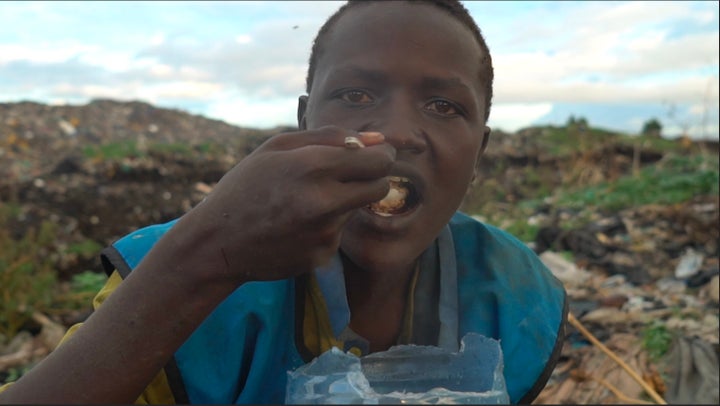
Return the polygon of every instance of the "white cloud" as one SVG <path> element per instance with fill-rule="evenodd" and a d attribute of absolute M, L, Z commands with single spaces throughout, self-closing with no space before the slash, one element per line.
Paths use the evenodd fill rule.
<path fill-rule="evenodd" d="M 206 111 L 196 111 L 243 125 L 271 126 L 295 121 L 296 97 L 303 92 L 310 45 L 321 24 L 343 2 L 179 2 L 167 8 L 161 3 L 138 3 L 127 10 L 128 2 L 89 7 L 66 3 L 36 3 L 8 2 L 0 14 L 0 86 L 0 92 L 6 96 L 34 97 L 38 101 L 58 99 L 75 101 L 84 97 L 143 98 L 147 101 L 198 106 L 211 102 Z M 471 2 L 466 3 L 480 21 L 489 15 L 482 10 L 506 10 L 493 13 L 489 23 L 495 72 L 495 100 L 489 124 L 509 131 L 529 124 L 548 113 L 556 103 L 652 104 L 681 103 L 687 116 L 701 117 L 705 104 L 717 110 L 718 90 L 718 56 L 717 3 L 677 2 L 561 2 L 557 3 Z M 707 127 L 717 129 L 717 115 L 710 115 Z M 108 10 L 119 10 L 113 19 L 103 20 Z"/>
<path fill-rule="evenodd" d="M 512 42 L 499 42 L 497 47 L 491 47 L 496 74 L 495 87 L 495 103 L 639 103 L 658 104 L 663 102 L 686 103 L 701 103 L 706 98 L 718 100 L 718 89 L 715 85 L 706 96 L 708 78 L 718 73 L 718 29 L 701 31 L 695 30 L 698 25 L 717 21 L 717 11 L 710 7 L 697 8 L 690 2 L 575 2 L 562 14 L 539 10 L 533 13 L 521 13 L 521 18 L 508 18 L 509 30 L 517 23 Z"/>
<path fill-rule="evenodd" d="M 210 75 L 206 72 L 192 66 L 180 66 L 177 70 L 179 77 L 186 79 L 205 80 L 210 80 Z"/>
<path fill-rule="evenodd" d="M 252 36 L 246 34 L 242 34 L 235 37 L 235 41 L 239 44 L 247 44 L 253 41 L 253 40 Z"/>
<path fill-rule="evenodd" d="M 717 32 L 688 35 L 677 39 L 655 38 L 651 40 L 643 39 L 648 42 L 641 48 L 631 48 L 624 52 L 626 59 L 614 66 L 611 72 L 621 77 L 635 74 L 645 75 L 660 72 L 668 72 L 707 67 L 718 64 L 718 57 L 720 36 Z"/>
<path fill-rule="evenodd" d="M 493 104 L 488 124 L 491 128 L 500 129 L 511 132 L 530 125 L 536 120 L 548 114 L 553 108 L 552 104 L 548 103 L 501 103 L 497 104 Z"/>
<path fill-rule="evenodd" d="M 285 65 L 281 66 L 271 66 L 264 69 L 248 72 L 244 77 L 243 83 L 252 83 L 254 87 L 260 88 L 264 96 L 273 95 L 294 95 L 303 89 L 305 80 L 305 67 L 300 65 Z"/>
<path fill-rule="evenodd" d="M 160 78 L 169 78 L 175 73 L 175 69 L 171 66 L 164 64 L 155 64 L 149 68 L 149 73 L 153 76 Z"/>
<path fill-rule="evenodd" d="M 281 98 L 282 99 L 250 100 L 246 99 L 234 94 L 215 99 L 209 103 L 205 114 L 232 124 L 246 127 L 269 128 L 281 125 L 297 125 L 297 99 Z"/>
<path fill-rule="evenodd" d="M 150 39 L 150 44 L 156 46 L 161 45 L 166 42 L 166 37 L 164 33 L 160 33 L 153 35 Z"/>
<path fill-rule="evenodd" d="M 52 87 L 49 92 L 54 98 L 78 100 L 88 100 L 94 98 L 115 98 L 124 100 L 131 99 L 145 100 L 154 103 L 163 103 L 173 100 L 196 100 L 208 101 L 215 100 L 222 89 L 221 85 L 217 83 L 197 81 L 175 81 L 148 85 L 140 82 L 129 82 L 118 85 L 79 84 L 71 83 L 61 83 Z"/>
<path fill-rule="evenodd" d="M 694 103 L 703 100 L 708 78 L 701 76 L 694 76 L 686 78 L 661 80 L 653 82 L 585 81 L 579 80 L 566 83 L 553 83 L 533 77 L 511 77 L 499 76 L 495 88 L 496 100 L 500 103 L 520 103 L 524 102 L 551 103 L 555 102 L 580 103 L 592 102 L 605 103 L 621 103 L 636 102 L 659 103 L 663 101 L 678 102 L 689 102 Z M 718 99 L 718 88 L 711 88 L 710 98 Z"/>
<path fill-rule="evenodd" d="M 62 98 L 53 98 L 48 101 L 48 104 L 58 106 L 70 104 L 70 101 L 66 99 Z"/>
<path fill-rule="evenodd" d="M 100 68 L 109 72 L 117 73 L 126 72 L 136 66 L 148 66 L 152 64 L 152 61 L 148 60 L 137 59 L 132 52 L 125 52 L 109 49 L 94 49 L 90 52 L 86 52 L 79 56 L 79 61 L 93 67 Z"/>
<path fill-rule="evenodd" d="M 704 126 L 700 124 L 683 123 L 675 124 L 677 123 L 672 123 L 663 127 L 662 132 L 665 137 L 670 137 L 674 138 L 678 136 L 687 135 L 691 138 L 696 139 L 706 139 L 714 137 L 717 140 L 720 128 L 717 124 L 708 124 Z"/>
<path fill-rule="evenodd" d="M 216 99 L 223 87 L 220 83 L 197 81 L 180 81 L 165 82 L 146 87 L 144 86 L 136 88 L 134 94 L 130 97 L 137 97 L 142 99 L 159 100 L 177 99 L 210 101 Z"/>
<path fill-rule="evenodd" d="M 33 44 L 32 46 L 21 44 L 16 44 L 0 43 L 0 65 L 16 61 L 24 61 L 34 63 L 52 63 L 63 62 L 85 53 L 89 52 L 93 52 L 97 50 L 96 46 L 74 42 L 70 42 L 59 48 L 56 44 L 47 43 Z"/>
<path fill-rule="evenodd" d="M 719 37 L 717 32 L 692 35 L 670 40 L 663 34 L 656 32 L 645 36 L 629 38 L 622 44 L 608 44 L 600 46 L 585 45 L 576 49 L 564 48 L 551 54 L 541 51 L 498 54 L 494 56 L 494 64 L 498 81 L 514 82 L 518 78 L 522 78 L 526 81 L 542 82 L 548 87 L 570 80 L 591 75 L 598 81 L 614 82 L 653 78 L 653 75 L 717 66 Z"/>
<path fill-rule="evenodd" d="M 283 14 L 303 19 L 308 18 L 315 20 L 323 21 L 344 4 L 346 1 L 294 1 L 290 2 L 267 2 L 274 6 L 281 7 L 284 12 Z"/>
<path fill-rule="evenodd" d="M 80 85 L 69 83 L 60 83 L 50 88 L 50 94 L 57 99 L 97 98 L 115 98 L 124 99 L 128 97 L 127 89 L 123 89 L 113 86 L 91 85 Z"/>

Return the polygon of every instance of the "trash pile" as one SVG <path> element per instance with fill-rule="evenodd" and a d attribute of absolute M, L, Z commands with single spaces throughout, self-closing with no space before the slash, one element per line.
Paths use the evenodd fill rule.
<path fill-rule="evenodd" d="M 659 399 L 671 404 L 718 404 L 718 375 L 718 337 L 719 325 L 718 320 L 719 286 L 716 257 L 705 260 L 696 252 L 688 249 L 677 262 L 673 275 L 644 284 L 631 283 L 622 273 L 611 274 L 583 269 L 554 251 L 544 251 L 540 257 L 565 285 L 569 295 L 571 318 L 577 319 L 567 325 L 567 336 L 560 361 L 546 387 L 534 403 L 539 404 L 616 404 L 661 403 Z M 641 381 L 632 379 L 633 375 L 641 377 Z M 613 358 L 619 358 L 629 369 Z M 609 351 L 601 350 L 603 344 Z M 593 343 L 593 338 L 601 343 Z"/>
<path fill-rule="evenodd" d="M 104 246 L 139 227 L 168 220 L 179 216 L 196 204 L 211 190 L 211 186 L 240 159 L 255 148 L 270 135 L 287 129 L 260 130 L 243 128 L 176 110 L 158 108 L 144 102 L 121 102 L 109 100 L 95 100 L 85 105 L 67 105 L 51 106 L 30 102 L 0 103 L 0 202 L 18 204 L 16 216 L 7 223 L 15 238 L 19 238 L 31 229 L 38 230 L 45 219 L 59 226 L 58 246 L 70 246 L 88 241 Z M 63 279 L 88 269 L 100 269 L 97 257 L 70 255 L 58 259 L 58 271 Z"/>
<path fill-rule="evenodd" d="M 539 226 L 537 237 L 528 243 L 567 287 L 571 315 L 560 362 L 535 404 L 660 403 L 656 395 L 669 403 L 718 403 L 719 238 L 719 196 L 700 194 L 678 204 L 648 204 L 611 213 L 594 212 L 580 227 L 560 227 L 578 213 L 551 207 L 542 208 L 528 217 L 528 222 Z M 57 247 L 67 247 L 91 241 L 102 247 L 136 228 L 178 217 L 202 200 L 225 172 L 272 134 L 290 130 L 287 126 L 269 130 L 249 130 L 175 110 L 158 108 L 145 103 L 96 100 L 81 106 L 49 106 L 30 102 L 0 103 L 0 203 L 15 203 L 15 214 L 4 226 L 18 238 L 48 219 L 58 226 Z M 574 157 L 554 155 L 552 148 L 538 144 L 544 130 L 528 129 L 515 134 L 495 134 L 479 172 L 486 186 L 467 199 L 463 210 L 472 214 L 475 202 L 496 202 L 499 208 L 512 207 L 542 189 L 547 178 L 551 188 L 577 178 L 609 181 L 632 170 L 632 165 L 648 165 L 663 160 L 663 154 L 648 148 L 638 152 L 607 137 L 600 148 Z M 86 312 L 69 318 L 34 314 L 32 323 L 0 349 L 0 384 L 49 353 L 68 326 L 88 316 Z M 72 253 L 56 258 L 57 270 L 62 282 L 78 272 L 101 269 L 96 251 L 86 255 Z M 708 144 L 710 153 L 717 155 L 717 142 Z"/>
<path fill-rule="evenodd" d="M 570 299 L 570 311 L 597 339 L 628 364 L 659 395 L 670 404 L 718 404 L 719 302 L 718 240 L 719 242 L 718 196 L 700 196 L 686 203 L 667 206 L 651 205 L 624 210 L 609 217 L 601 217 L 583 227 L 567 231 L 550 226 L 541 228 L 533 245 L 543 261 L 565 285 Z M 567 325 L 568 333 L 561 360 L 550 381 L 535 403 L 539 404 L 636 403 L 646 402 L 661 403 L 648 397 L 649 390 L 634 380 L 620 365 L 590 342 L 574 325 Z M 572 262 L 558 253 L 570 251 L 573 255 Z"/>

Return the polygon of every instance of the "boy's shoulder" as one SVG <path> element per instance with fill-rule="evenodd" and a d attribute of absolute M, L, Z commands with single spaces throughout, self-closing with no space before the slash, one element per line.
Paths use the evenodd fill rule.
<path fill-rule="evenodd" d="M 507 251 L 520 252 L 531 256 L 535 256 L 534 251 L 526 244 L 510 233 L 496 226 L 481 221 L 481 220 L 458 211 L 454 214 L 449 223 L 455 240 L 455 245 L 470 245 L 476 248 L 478 243 L 485 249 L 491 251 Z"/>
<path fill-rule="evenodd" d="M 109 246 L 102 250 L 100 255 L 102 265 L 108 276 L 115 270 L 124 278 L 137 266 L 142 259 L 165 233 L 179 220 L 179 217 L 168 222 L 146 226 L 129 233 L 115 241 Z"/>

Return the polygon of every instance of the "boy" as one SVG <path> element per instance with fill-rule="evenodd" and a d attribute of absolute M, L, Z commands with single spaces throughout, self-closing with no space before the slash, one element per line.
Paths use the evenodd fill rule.
<path fill-rule="evenodd" d="M 506 380 L 511 402 L 531 402 L 544 385 L 559 355 L 566 312 L 564 289 L 529 249 L 506 233 L 456 213 L 488 141 L 493 72 L 490 54 L 480 33 L 464 7 L 453 1 L 350 2 L 325 23 L 314 43 L 308 72 L 307 95 L 299 97 L 298 130 L 271 138 L 226 174 L 203 202 L 176 221 L 139 230 L 104 251 L 103 262 L 112 275 L 96 300 L 97 311 L 47 358 L 0 396 L 8 402 L 177 403 L 282 403 L 287 373 L 334 346 L 361 355 L 404 343 L 435 345 L 456 350 L 461 336 L 472 331 L 501 340 Z"/>

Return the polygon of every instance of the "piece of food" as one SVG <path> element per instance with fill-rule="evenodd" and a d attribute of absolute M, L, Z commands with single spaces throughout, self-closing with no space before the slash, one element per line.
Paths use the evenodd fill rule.
<path fill-rule="evenodd" d="M 363 148 L 366 146 L 365 145 L 359 138 L 351 136 L 349 136 L 344 138 L 345 147 L 349 149 L 354 149 Z"/>
<path fill-rule="evenodd" d="M 400 177 L 393 177 L 389 177 L 390 188 L 386 196 L 381 200 L 370 204 L 369 209 L 376 214 L 385 217 L 395 215 L 404 212 L 408 206 L 410 193 L 410 183 L 408 179 Z"/>

